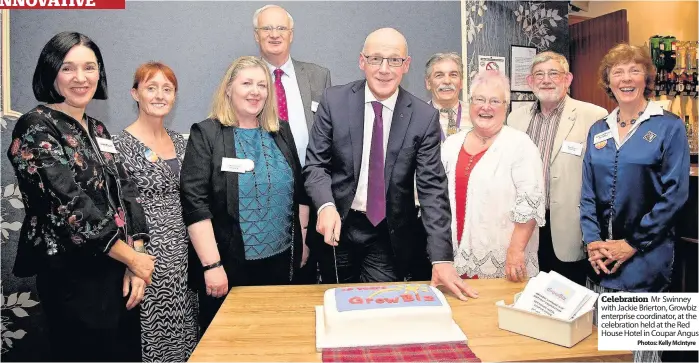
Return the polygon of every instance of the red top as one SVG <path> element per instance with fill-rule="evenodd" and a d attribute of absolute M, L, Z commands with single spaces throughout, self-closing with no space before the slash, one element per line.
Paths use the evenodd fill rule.
<path fill-rule="evenodd" d="M 455 172 L 455 194 L 456 212 L 457 244 L 460 244 L 464 228 L 466 208 L 468 184 L 472 170 L 487 150 L 486 149 L 475 155 L 472 155 L 466 152 L 463 147 L 460 150 L 457 161 Z"/>

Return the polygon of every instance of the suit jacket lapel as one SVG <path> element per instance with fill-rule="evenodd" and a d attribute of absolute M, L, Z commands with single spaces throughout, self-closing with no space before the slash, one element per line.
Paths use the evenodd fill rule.
<path fill-rule="evenodd" d="M 530 107 L 527 110 L 527 118 L 526 116 L 525 121 L 522 122 L 522 126 L 524 126 L 520 129 L 523 130 L 525 133 L 528 130 L 534 115 Z M 536 108 L 538 103 L 533 106 Z"/>
<path fill-rule="evenodd" d="M 229 215 L 236 217 L 238 214 L 238 202 L 239 198 L 238 181 L 238 174 L 234 172 L 224 172 L 226 183 L 226 190 L 227 206 Z M 224 157 L 229 158 L 236 158 L 234 127 L 228 127 L 222 126 L 222 133 L 224 148 Z"/>
<path fill-rule="evenodd" d="M 296 61 L 292 57 L 292 63 L 294 67 L 294 70 L 302 101 L 303 108 L 306 120 L 308 132 L 312 129 L 313 118 L 313 113 L 311 110 L 311 96 L 310 89 L 311 91 L 310 80 L 308 75 L 303 66 L 300 62 Z"/>
<path fill-rule="evenodd" d="M 405 97 L 405 91 L 401 88 L 399 88 L 399 93 L 397 97 L 396 105 L 393 113 L 387 147 L 386 146 L 385 169 L 385 185 L 388 189 L 389 182 L 398 154 L 402 148 L 412 112 L 411 101 L 408 97 Z"/>
<path fill-rule="evenodd" d="M 364 118 L 364 89 L 366 82 L 365 81 L 359 83 L 352 88 L 353 92 L 349 101 L 349 123 L 352 155 L 355 186 L 358 182 L 361 165 L 363 146 Z"/>
<path fill-rule="evenodd" d="M 575 106 L 570 98 L 565 101 L 564 109 L 561 115 L 557 131 L 554 140 L 550 164 L 554 162 L 560 151 L 562 144 L 569 134 L 575 123 L 577 115 Z"/>

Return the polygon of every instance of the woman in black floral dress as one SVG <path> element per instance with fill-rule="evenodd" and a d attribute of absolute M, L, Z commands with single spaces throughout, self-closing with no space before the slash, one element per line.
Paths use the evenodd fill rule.
<path fill-rule="evenodd" d="M 188 288 L 188 249 L 189 239 L 182 217 L 180 198 L 180 167 L 186 146 L 183 136 L 164 127 L 164 119 L 173 107 L 177 91 L 177 80 L 173 71 L 166 65 L 156 62 L 150 62 L 140 66 L 135 73 L 131 94 L 138 106 L 138 118 L 119 135 L 114 137 L 116 147 L 124 166 L 137 186 L 141 196 L 150 232 L 151 239 L 145 246 L 147 252 L 157 258 L 158 262 L 152 276 L 153 283 L 147 287 L 141 309 L 142 349 L 144 362 L 186 362 L 198 342 L 197 301 L 196 294 Z"/>
<path fill-rule="evenodd" d="M 148 230 L 135 185 L 129 180 L 104 124 L 84 113 L 91 99 L 107 99 L 106 73 L 99 48 L 86 36 L 72 31 L 56 34 L 42 49 L 34 75 L 33 90 L 38 101 L 48 103 L 36 107 L 19 118 L 14 129 L 8 155 L 16 174 L 26 211 L 13 273 L 20 277 L 37 276 L 37 288 L 47 320 L 53 361 L 140 361 L 140 331 L 137 307 L 154 268 L 154 257 L 135 250 L 133 246 L 148 240 Z"/>

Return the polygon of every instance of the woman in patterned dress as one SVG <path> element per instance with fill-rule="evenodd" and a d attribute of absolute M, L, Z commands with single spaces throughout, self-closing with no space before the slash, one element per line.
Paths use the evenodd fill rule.
<path fill-rule="evenodd" d="M 151 285 L 147 287 L 141 308 L 142 356 L 144 361 L 186 362 L 197 343 L 198 331 L 196 316 L 196 296 L 188 287 L 188 235 L 182 220 L 182 212 L 179 196 L 179 183 L 180 163 L 185 151 L 186 143 L 181 135 L 165 128 L 163 124 L 164 118 L 172 110 L 177 90 L 177 80 L 171 68 L 159 62 L 150 62 L 140 66 L 135 73 L 131 94 L 138 106 L 139 112 L 137 120 L 126 128 L 114 141 L 127 170 L 138 187 L 152 238 L 145 246 L 146 251 L 157 258 Z"/>
<path fill-rule="evenodd" d="M 523 281 L 538 274 L 538 227 L 545 223 L 544 187 L 542 161 L 537 147 L 525 133 L 504 125 L 510 93 L 508 77 L 496 71 L 483 71 L 474 77 L 470 91 L 470 118 L 474 127 L 448 137 L 442 147 L 442 158 L 448 178 L 448 188 L 452 213 L 452 230 L 455 268 L 463 278 L 506 278 L 511 281 Z"/>
<path fill-rule="evenodd" d="M 215 94 L 210 117 L 192 126 L 182 169 L 181 195 L 184 219 L 200 262 L 191 275 L 199 289 L 200 319 L 203 334 L 232 286 L 289 284 L 295 271 L 303 265 L 302 254 L 308 218 L 308 204 L 301 177 L 301 167 L 289 124 L 278 120 L 276 101 L 269 70 L 263 61 L 255 57 L 241 57 L 230 65 Z"/>
<path fill-rule="evenodd" d="M 138 306 L 146 283 L 150 282 L 154 258 L 134 248 L 134 243 L 148 242 L 148 229 L 137 191 L 120 162 L 109 133 L 103 123 L 85 114 L 85 109 L 92 99 L 107 99 L 106 73 L 100 50 L 87 36 L 73 31 L 56 34 L 43 48 L 33 77 L 33 89 L 36 99 L 47 104 L 37 106 L 18 119 L 14 128 L 8 156 L 13 166 L 23 198 L 25 214 L 13 273 L 19 277 L 37 276 L 36 283 L 46 320 L 53 361 L 140 361 L 140 332 Z"/>

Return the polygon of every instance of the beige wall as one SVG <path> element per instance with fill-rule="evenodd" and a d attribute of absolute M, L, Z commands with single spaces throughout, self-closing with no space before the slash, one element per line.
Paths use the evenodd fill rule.
<path fill-rule="evenodd" d="M 652 35 L 672 35 L 681 40 L 698 40 L 698 1 L 589 1 L 589 10 L 585 12 L 570 13 L 577 15 L 589 17 L 595 17 L 626 8 L 629 27 L 630 43 L 636 45 L 644 45 Z"/>
<path fill-rule="evenodd" d="M 627 17 L 629 25 L 629 40 L 631 44 L 641 46 L 648 43 L 649 38 L 654 35 L 673 35 L 679 40 L 688 41 L 699 40 L 698 25 L 699 2 L 695 1 L 594 1 L 589 1 L 589 11 L 573 12 L 569 14 L 590 17 L 596 17 L 623 9 L 627 9 Z M 697 100 L 686 97 L 676 97 L 672 103 L 672 112 L 679 114 L 688 114 L 697 116 Z M 660 99 L 667 99 L 663 95 Z"/>

